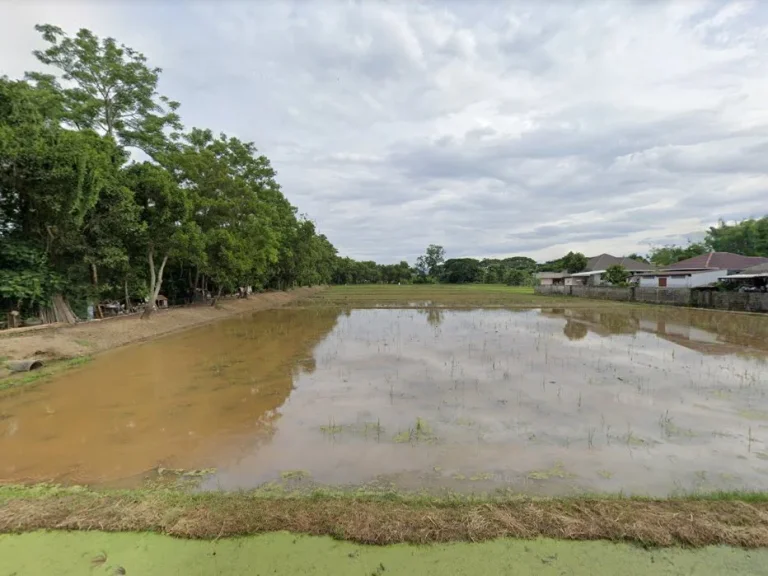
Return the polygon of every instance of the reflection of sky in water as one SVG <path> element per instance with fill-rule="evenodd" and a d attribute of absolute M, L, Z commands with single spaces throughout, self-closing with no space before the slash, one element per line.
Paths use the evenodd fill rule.
<path fill-rule="evenodd" d="M 406 487 L 441 487 L 479 490 L 505 486 L 526 491 L 560 493 L 578 489 L 666 494 L 675 489 L 763 487 L 767 478 L 768 426 L 762 351 L 738 346 L 741 336 L 732 324 L 678 313 L 668 320 L 655 310 L 618 315 L 588 310 L 358 310 L 339 318 L 334 330 L 314 349 L 315 371 L 296 377 L 294 391 L 282 407 L 270 442 L 244 453 L 217 475 L 216 484 L 225 488 L 249 486 L 279 477 L 280 470 L 307 470 L 318 483 L 364 483 L 380 476 Z M 413 433 L 418 421 L 428 429 L 426 434 Z M 763 329 L 752 320 L 748 330 Z M 706 327 L 719 324 L 720 333 Z"/>

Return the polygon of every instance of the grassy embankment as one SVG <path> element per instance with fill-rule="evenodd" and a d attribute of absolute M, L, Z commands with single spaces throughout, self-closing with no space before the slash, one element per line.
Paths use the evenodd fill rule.
<path fill-rule="evenodd" d="M 305 492 L 266 488 L 245 492 L 217 492 L 193 493 L 180 489 L 158 488 L 123 491 L 117 490 L 97 491 L 80 488 L 0 486 L 0 533 L 19 532 L 48 529 L 153 532 L 180 537 L 210 539 L 285 530 L 306 535 L 325 536 L 366 544 L 425 543 L 463 541 L 475 542 L 505 537 L 530 538 L 542 537 L 573 540 L 607 540 L 638 543 L 644 546 L 702 546 L 722 544 L 747 548 L 768 547 L 768 494 L 754 492 L 713 493 L 674 497 L 667 499 L 628 498 L 606 495 L 537 499 L 509 495 L 489 496 L 431 496 L 385 492 L 311 490 Z"/>

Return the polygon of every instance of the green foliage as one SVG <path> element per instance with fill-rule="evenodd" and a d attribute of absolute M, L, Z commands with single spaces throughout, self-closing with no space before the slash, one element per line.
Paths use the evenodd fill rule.
<path fill-rule="evenodd" d="M 613 265 L 608 267 L 604 275 L 604 279 L 611 284 L 615 286 L 625 286 L 630 275 L 628 271 L 622 265 Z"/>
<path fill-rule="evenodd" d="M 530 286 L 534 285 L 534 277 L 532 271 L 523 269 L 513 269 L 509 270 L 504 283 L 510 286 Z"/>
<path fill-rule="evenodd" d="M 418 258 L 416 264 L 416 268 L 419 273 L 424 276 L 430 276 L 434 277 L 438 276 L 440 265 L 444 262 L 445 256 L 445 251 L 442 246 L 431 244 L 426 248 L 426 253 Z"/>
<path fill-rule="evenodd" d="M 31 307 L 36 304 L 47 304 L 52 296 L 60 287 L 61 280 L 49 266 L 46 255 L 41 251 L 27 243 L 9 238 L 5 238 L 0 244 L 0 301 L 5 301 L 5 308 L 15 308 L 20 304 L 22 308 Z"/>
<path fill-rule="evenodd" d="M 335 247 L 284 197 L 268 159 L 258 153 L 253 143 L 196 128 L 182 135 L 176 104 L 156 92 L 160 69 L 149 66 L 144 55 L 109 38 L 101 39 L 85 28 L 72 37 L 53 25 L 37 26 L 48 46 L 35 54 L 40 62 L 56 69 L 56 75 L 28 72 L 26 82 L 0 78 L 0 279 L 0 305 L 3 309 L 44 304 L 56 291 L 63 291 L 82 312 L 88 302 L 105 298 L 131 300 L 148 297 L 151 302 L 163 286 L 171 300 L 189 300 L 201 292 L 231 292 L 242 286 L 285 288 L 331 282 L 339 267 Z M 152 162 L 129 163 L 128 148 L 137 147 L 152 157 Z M 387 278 L 410 279 L 410 268 L 388 270 Z M 365 277 L 380 281 L 376 263 L 365 264 Z"/>
<path fill-rule="evenodd" d="M 569 252 L 565 257 L 563 261 L 565 270 L 571 274 L 581 272 L 586 268 L 588 260 L 584 254 L 580 253 Z"/>
<path fill-rule="evenodd" d="M 655 247 L 650 250 L 649 255 L 649 259 L 651 263 L 659 267 L 668 266 L 677 262 L 691 258 L 708 252 L 708 248 L 704 244 L 698 243 L 690 243 L 685 247 L 671 245 L 667 245 L 660 247 Z"/>
<path fill-rule="evenodd" d="M 480 282 L 482 279 L 482 270 L 478 260 L 470 258 L 463 258 L 459 259 L 450 259 L 445 262 L 442 268 L 440 280 L 444 282 L 458 284 Z"/>
<path fill-rule="evenodd" d="M 570 252 L 562 258 L 546 262 L 539 267 L 539 271 L 548 272 L 559 272 L 566 271 L 569 273 L 577 273 L 582 271 L 587 267 L 588 259 L 581 253 Z"/>
<path fill-rule="evenodd" d="M 758 219 L 748 219 L 730 224 L 720 221 L 717 227 L 710 227 L 707 233 L 705 241 L 706 246 L 712 251 L 730 252 L 750 256 L 757 256 L 768 257 L 768 215 Z"/>
<path fill-rule="evenodd" d="M 650 263 L 648 259 L 644 256 L 640 255 L 636 253 L 632 253 L 625 257 L 636 261 L 641 262 L 648 264 Z"/>
<path fill-rule="evenodd" d="M 44 50 L 37 50 L 33 52 L 41 63 L 56 68 L 68 87 L 63 88 L 56 77 L 33 72 L 26 75 L 40 85 L 49 86 L 61 95 L 64 107 L 62 118 L 78 128 L 96 130 L 116 139 L 124 146 L 138 147 L 153 157 L 164 151 L 167 143 L 165 128 L 179 130 L 181 126 L 177 111 L 179 104 L 157 94 L 156 89 L 161 69 L 148 67 L 144 55 L 110 38 L 101 39 L 86 28 L 79 30 L 75 37 L 69 37 L 61 28 L 47 24 L 35 26 L 49 46 Z"/>

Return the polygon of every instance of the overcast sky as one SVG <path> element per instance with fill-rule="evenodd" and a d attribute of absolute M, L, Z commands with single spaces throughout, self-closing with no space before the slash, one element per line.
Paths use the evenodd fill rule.
<path fill-rule="evenodd" d="M 258 1 L 241 2 L 0 0 L 0 73 L 15 77 L 38 66 L 29 51 L 42 46 L 33 24 L 50 22 L 74 34 L 80 26 L 116 39 L 146 54 L 151 64 L 163 68 L 160 91 L 180 103 L 184 125 L 206 127 L 252 141 L 271 159 L 287 198 L 313 219 L 344 256 L 388 262 L 414 259 L 430 242 L 444 245 L 449 257 L 528 255 L 543 261 L 573 250 L 588 254 L 646 252 L 650 245 L 701 238 L 701 231 L 718 220 L 764 215 L 768 203 L 768 2 L 653 1 L 563 2 L 493 2 Z"/>

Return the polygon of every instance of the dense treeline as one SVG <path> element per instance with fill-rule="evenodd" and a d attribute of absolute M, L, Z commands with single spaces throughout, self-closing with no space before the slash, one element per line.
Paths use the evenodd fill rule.
<path fill-rule="evenodd" d="M 84 29 L 72 38 L 54 26 L 37 26 L 48 46 L 34 55 L 56 73 L 29 72 L 24 80 L 0 79 L 0 309 L 17 309 L 27 317 L 57 294 L 65 294 L 81 317 L 86 303 L 109 299 L 153 302 L 161 291 L 172 300 L 192 299 L 197 294 L 235 291 L 240 286 L 278 288 L 331 282 L 336 268 L 336 249 L 284 197 L 268 159 L 258 153 L 253 144 L 200 128 L 183 129 L 177 112 L 179 105 L 156 92 L 160 69 L 149 67 L 143 55 L 110 39 L 101 39 Z"/>
<path fill-rule="evenodd" d="M 703 242 L 689 243 L 685 246 L 668 245 L 651 249 L 649 256 L 650 262 L 659 266 L 666 266 L 695 256 L 713 251 L 720 252 L 729 252 L 749 256 L 757 256 L 768 257 L 768 215 L 761 218 L 753 218 L 731 223 L 720 221 L 717 226 L 709 228 Z"/>

